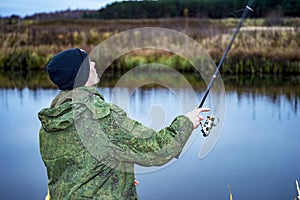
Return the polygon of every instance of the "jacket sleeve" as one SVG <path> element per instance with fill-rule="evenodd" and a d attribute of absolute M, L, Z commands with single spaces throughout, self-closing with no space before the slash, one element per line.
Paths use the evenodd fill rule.
<path fill-rule="evenodd" d="M 181 152 L 184 146 L 193 130 L 193 124 L 186 116 L 182 115 L 175 118 L 171 124 L 171 125 L 157 132 L 132 119 L 128 118 L 125 112 L 120 108 L 112 104 L 111 109 L 111 114 L 114 120 L 118 134 L 113 134 L 112 142 L 119 147 L 114 150 L 114 156 L 120 161 L 138 164 L 142 166 L 160 166 L 170 161 Z"/>

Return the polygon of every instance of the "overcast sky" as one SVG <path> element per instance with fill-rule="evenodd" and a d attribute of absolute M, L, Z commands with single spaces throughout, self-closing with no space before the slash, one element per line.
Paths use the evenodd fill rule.
<path fill-rule="evenodd" d="M 23 17 L 27 15 L 31 15 L 35 13 L 60 11 L 68 9 L 98 9 L 110 3 L 117 1 L 122 1 L 120 0 L 58 0 L 60 1 L 54 0 L 1 0 L 0 5 L 0 16 L 4 17 L 9 16 L 13 14 L 19 15 L 19 16 Z"/>

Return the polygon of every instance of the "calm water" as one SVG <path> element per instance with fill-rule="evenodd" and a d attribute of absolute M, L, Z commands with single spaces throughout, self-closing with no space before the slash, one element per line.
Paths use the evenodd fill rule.
<path fill-rule="evenodd" d="M 168 166 L 156 171 L 136 175 L 139 182 L 138 191 L 140 198 L 144 200 L 161 199 L 191 199 L 220 200 L 229 199 L 228 184 L 231 189 L 235 199 L 247 200 L 254 199 L 292 199 L 297 194 L 295 180 L 300 181 L 300 137 L 299 124 L 300 120 L 299 95 L 300 91 L 291 84 L 292 90 L 287 92 L 284 88 L 241 88 L 229 87 L 226 92 L 226 118 L 222 134 L 217 144 L 211 153 L 203 159 L 198 158 L 199 149 L 203 139 L 199 132 L 194 138 L 192 145 L 187 150 L 180 159 Z M 0 89 L 0 121 L 1 125 L 0 140 L 0 199 L 19 199 L 38 200 L 43 198 L 47 191 L 47 183 L 46 170 L 40 157 L 38 135 L 40 124 L 36 115 L 43 107 L 48 107 L 51 101 L 58 91 L 49 89 L 30 90 L 26 89 L 19 90 L 15 89 Z M 168 105 L 164 108 L 167 113 L 166 125 L 172 117 L 180 114 L 178 109 L 171 109 L 177 106 L 175 95 L 163 88 L 137 90 L 131 99 L 130 110 L 130 116 L 146 124 L 150 124 L 149 120 L 141 110 L 166 101 Z M 112 90 L 108 88 L 100 88 L 106 99 L 110 100 Z M 184 88 L 179 93 L 184 95 Z"/>

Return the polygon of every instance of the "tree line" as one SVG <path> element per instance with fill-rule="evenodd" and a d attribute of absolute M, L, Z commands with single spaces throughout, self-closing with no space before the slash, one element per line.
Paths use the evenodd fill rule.
<path fill-rule="evenodd" d="M 129 19 L 152 18 L 181 17 L 214 18 L 239 17 L 249 0 L 156 0 L 158 1 L 150 0 L 131 0 L 129 1 L 115 2 L 95 12 L 87 12 L 83 14 L 83 18 L 113 19 Z M 251 16 L 255 18 L 266 17 L 300 17 L 300 0 L 256 0 L 254 12 Z"/>

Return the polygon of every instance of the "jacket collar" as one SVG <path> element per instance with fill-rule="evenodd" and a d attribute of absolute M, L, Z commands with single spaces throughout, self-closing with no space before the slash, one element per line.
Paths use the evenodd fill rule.
<path fill-rule="evenodd" d="M 75 101 L 82 100 L 88 96 L 96 95 L 100 97 L 103 101 L 104 99 L 104 98 L 102 94 L 100 94 L 96 87 L 92 86 L 81 86 L 83 87 L 79 87 L 72 90 L 58 92 L 60 93 L 55 97 L 50 106 L 50 108 L 54 108 L 66 102 L 71 101 Z"/>

